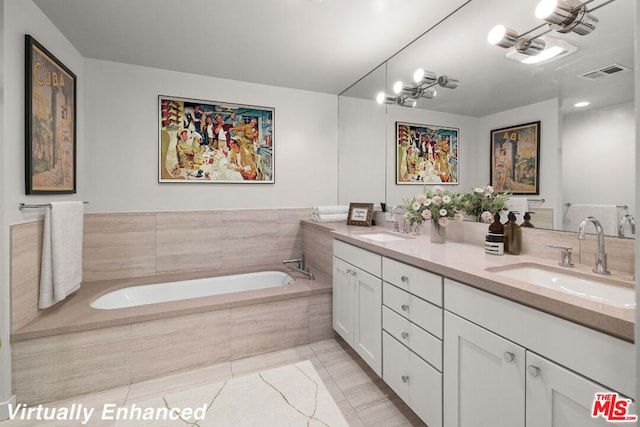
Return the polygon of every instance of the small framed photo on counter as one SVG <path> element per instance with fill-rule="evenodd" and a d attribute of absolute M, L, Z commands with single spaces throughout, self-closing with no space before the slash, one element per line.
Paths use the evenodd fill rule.
<path fill-rule="evenodd" d="M 347 225 L 353 225 L 370 227 L 372 222 L 373 212 L 373 203 L 350 203 L 347 221 Z"/>

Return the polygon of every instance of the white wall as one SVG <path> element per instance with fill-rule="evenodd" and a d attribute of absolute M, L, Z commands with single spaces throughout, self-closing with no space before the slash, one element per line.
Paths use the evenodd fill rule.
<path fill-rule="evenodd" d="M 83 133 L 83 59 L 78 52 L 62 35 L 57 29 L 30 0 L 3 0 L 3 40 L 2 55 L 4 72 L 2 81 L 4 97 L 3 107 L 2 122 L 11 125 L 1 126 L 3 138 L 0 154 L 2 161 L 2 180 L 0 184 L 0 193 L 3 203 L 1 209 L 0 218 L 2 222 L 0 258 L 2 275 L 0 279 L 0 333 L 3 343 L 0 353 L 0 413 L 2 404 L 7 400 L 11 392 L 9 335 L 10 327 L 10 271 L 9 228 L 10 224 L 22 221 L 25 217 L 17 210 L 17 204 L 22 201 L 37 202 L 50 201 L 53 197 L 39 196 L 25 196 L 24 173 L 24 150 L 25 60 L 24 56 L 25 44 L 24 35 L 28 33 L 41 43 L 78 76 L 77 98 L 78 102 L 78 156 L 80 160 L 84 156 Z M 83 161 L 78 162 L 78 194 L 74 196 L 57 196 L 56 199 L 65 199 L 82 198 L 86 190 L 82 182 L 83 170 Z"/>
<path fill-rule="evenodd" d="M 104 212 L 253 208 L 302 207 L 337 203 L 337 104 L 337 96 L 236 81 L 97 60 L 87 59 L 85 63 L 85 82 L 86 147 L 84 183 L 87 189 L 88 211 Z M 252 105 L 274 107 L 275 184 L 250 184 L 158 183 L 158 95 L 165 95 Z"/>
<path fill-rule="evenodd" d="M 554 209 L 554 227 L 562 223 L 562 210 L 561 205 L 562 189 L 561 160 L 562 156 L 560 142 L 561 119 L 558 99 L 554 98 L 549 100 L 483 117 L 479 120 L 478 133 L 478 138 L 484 141 L 485 153 L 479 153 L 480 164 L 479 169 L 484 177 L 485 182 L 489 182 L 490 168 L 490 130 L 521 124 L 540 121 L 540 154 L 539 165 L 540 169 L 539 196 L 528 196 L 532 198 L 543 198 L 547 201 L 542 205 L 536 203 L 536 207 L 550 207 Z"/>
<path fill-rule="evenodd" d="M 401 204 L 404 199 L 410 198 L 423 190 L 423 185 L 396 184 L 396 163 L 395 130 L 397 121 L 457 128 L 459 129 L 458 139 L 459 143 L 458 155 L 459 159 L 459 185 L 446 185 L 446 189 L 456 192 L 465 192 L 471 188 L 487 181 L 481 179 L 482 161 L 478 161 L 478 153 L 481 153 L 480 160 L 489 160 L 488 148 L 485 156 L 482 149 L 487 143 L 479 136 L 477 128 L 478 122 L 477 118 L 433 111 L 421 109 L 409 108 L 393 105 L 387 107 L 387 122 L 386 139 L 387 165 L 386 169 L 387 183 L 387 202 L 389 209 L 394 205 Z"/>
<path fill-rule="evenodd" d="M 347 205 L 351 202 L 379 203 L 385 201 L 385 127 L 386 115 L 385 108 L 375 101 L 344 96 L 339 96 L 339 192 L 339 203 Z"/>
<path fill-rule="evenodd" d="M 562 143 L 563 155 L 563 201 L 580 204 L 598 204 L 629 205 L 629 213 L 636 216 L 635 203 L 635 114 L 633 102 L 579 113 L 566 114 L 563 119 Z"/>

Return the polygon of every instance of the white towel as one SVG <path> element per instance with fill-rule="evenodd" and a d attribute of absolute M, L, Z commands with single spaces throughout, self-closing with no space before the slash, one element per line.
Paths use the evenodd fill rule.
<path fill-rule="evenodd" d="M 349 206 L 313 206 L 312 209 L 312 213 L 319 215 L 328 214 L 344 214 L 349 212 Z"/>
<path fill-rule="evenodd" d="M 516 212 L 516 222 L 519 226 L 523 221 L 523 217 L 525 213 L 529 210 L 527 198 L 510 197 L 507 201 L 506 204 L 507 211 L 501 211 L 501 222 L 505 223 L 508 219 L 507 217 L 509 211 Z"/>
<path fill-rule="evenodd" d="M 41 275 L 39 301 L 39 308 L 43 309 L 51 306 L 62 300 L 72 293 L 79 289 L 82 279 L 83 216 L 84 210 L 83 202 L 53 202 L 45 214 L 41 269 Z"/>
<path fill-rule="evenodd" d="M 602 225 L 605 235 L 617 235 L 618 213 L 618 209 L 616 205 L 575 204 L 569 206 L 569 216 L 570 222 L 568 226 L 570 231 L 577 231 L 579 225 L 584 218 L 588 216 L 592 216 L 598 219 Z M 591 226 L 585 230 L 589 233 L 595 233 L 595 229 Z"/>
<path fill-rule="evenodd" d="M 348 216 L 347 212 L 343 214 L 337 213 L 339 214 L 319 214 L 321 215 L 313 214 L 311 216 L 311 220 L 317 222 L 337 222 L 346 221 Z"/>

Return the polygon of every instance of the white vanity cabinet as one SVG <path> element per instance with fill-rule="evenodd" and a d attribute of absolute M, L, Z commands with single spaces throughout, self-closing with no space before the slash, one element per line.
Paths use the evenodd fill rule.
<path fill-rule="evenodd" d="M 382 258 L 383 293 L 382 321 L 383 329 L 383 379 L 414 412 L 430 427 L 442 427 L 442 338 L 443 334 L 442 277 L 387 258 Z"/>
<path fill-rule="evenodd" d="M 381 256 L 334 239 L 333 276 L 333 328 L 369 365 L 380 377 L 382 373 L 382 366 L 381 307 L 382 303 Z"/>
<path fill-rule="evenodd" d="M 633 396 L 635 371 L 633 344 L 447 279 L 444 288 L 445 301 L 444 334 L 444 421 L 445 427 L 482 426 L 572 427 L 616 425 L 601 418 L 592 418 L 591 413 L 595 394 L 614 390 L 622 395 Z M 636 414 L 634 406 L 629 413 Z"/>
<path fill-rule="evenodd" d="M 445 329 L 444 352 L 445 363 L 444 400 L 444 410 L 445 426 L 473 427 L 480 426 L 503 427 L 525 427 L 525 349 L 509 341 L 449 312 L 445 312 Z"/>

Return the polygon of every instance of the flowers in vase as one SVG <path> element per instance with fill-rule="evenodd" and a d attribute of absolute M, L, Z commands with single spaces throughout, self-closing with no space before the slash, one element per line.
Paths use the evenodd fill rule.
<path fill-rule="evenodd" d="M 460 212 L 460 202 L 461 196 L 444 189 L 442 186 L 436 185 L 432 189 L 425 187 L 424 191 L 411 198 L 404 201 L 405 215 L 405 219 L 411 224 L 421 224 L 426 221 L 432 221 L 437 228 L 441 226 L 447 226 L 450 220 L 461 220 L 462 216 Z"/>
<path fill-rule="evenodd" d="M 492 186 L 488 185 L 482 188 L 475 188 L 467 193 L 464 193 L 461 197 L 461 207 L 464 213 L 484 222 L 490 222 L 494 219 L 494 214 L 499 212 L 505 209 L 507 201 L 511 195 L 509 192 L 500 193 L 496 193 Z"/>

